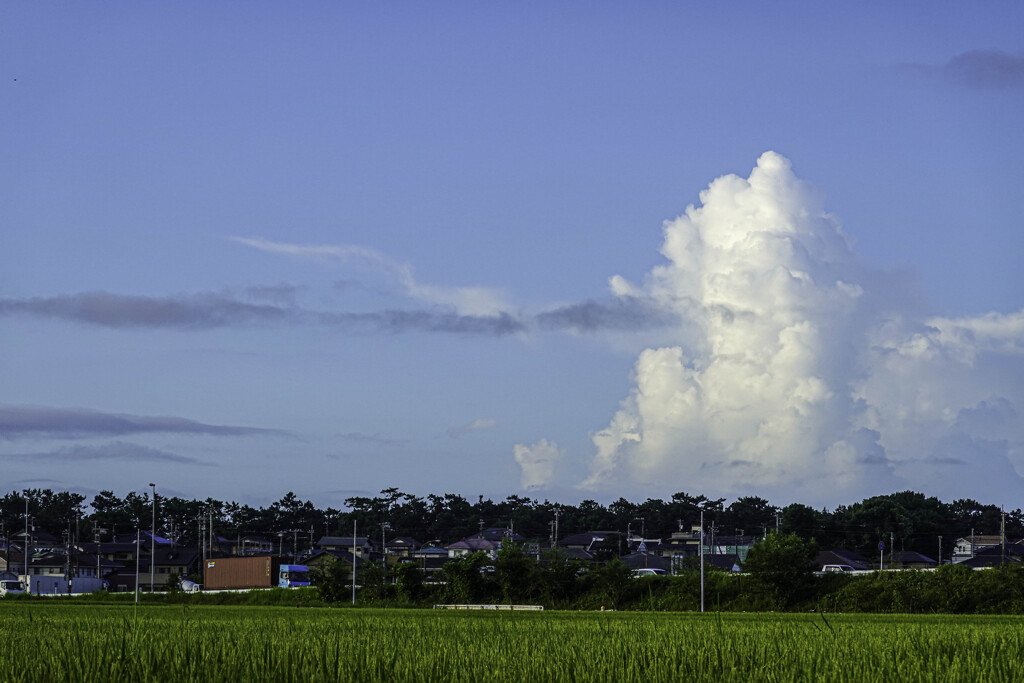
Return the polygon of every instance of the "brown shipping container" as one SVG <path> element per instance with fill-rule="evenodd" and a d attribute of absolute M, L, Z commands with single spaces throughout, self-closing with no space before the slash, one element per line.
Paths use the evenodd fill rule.
<path fill-rule="evenodd" d="M 206 560 L 204 567 L 204 590 L 233 589 L 264 588 L 278 586 L 280 558 L 269 556 L 254 556 L 252 557 L 237 557 L 217 558 Z"/>

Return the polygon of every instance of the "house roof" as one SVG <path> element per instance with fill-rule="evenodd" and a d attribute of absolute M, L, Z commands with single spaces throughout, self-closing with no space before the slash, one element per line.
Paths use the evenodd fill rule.
<path fill-rule="evenodd" d="M 741 536 L 731 535 L 716 535 L 714 538 L 714 542 L 716 546 L 752 546 L 755 542 L 753 536 L 745 535 Z"/>
<path fill-rule="evenodd" d="M 661 556 L 649 553 L 634 553 L 623 556 L 619 559 L 632 569 L 645 568 L 650 568 L 663 569 L 667 571 L 671 569 L 671 561 Z"/>
<path fill-rule="evenodd" d="M 993 566 L 997 566 L 1001 564 L 1017 564 L 1022 560 L 1017 556 L 1008 554 L 1004 559 L 1001 553 L 979 553 L 972 557 L 957 563 L 957 566 L 966 566 L 975 569 Z"/>
<path fill-rule="evenodd" d="M 741 565 L 738 555 L 732 554 L 713 554 L 705 556 L 704 560 L 717 568 L 727 571 L 740 571 Z"/>
<path fill-rule="evenodd" d="M 975 546 L 991 546 L 1001 544 L 1003 538 L 999 535 L 982 535 L 978 534 L 973 536 L 973 542 Z M 971 536 L 957 538 L 956 544 L 971 544 L 972 540 Z"/>
<path fill-rule="evenodd" d="M 581 548 L 588 548 L 593 544 L 605 542 L 610 543 L 618 543 L 618 539 L 626 535 L 619 531 L 588 531 L 585 533 L 574 533 L 558 542 L 558 545 L 564 547 L 573 546 L 577 546 Z"/>
<path fill-rule="evenodd" d="M 366 536 L 350 536 L 322 536 L 319 540 L 316 545 L 322 548 L 327 547 L 352 547 L 354 543 L 358 547 L 375 546 L 374 540 Z"/>
<path fill-rule="evenodd" d="M 862 570 L 870 569 L 874 566 L 865 557 L 855 552 L 840 548 L 820 551 L 815 559 L 815 564 L 820 567 L 825 565 L 836 564 L 844 564 Z"/>
<path fill-rule="evenodd" d="M 353 564 L 353 559 L 357 568 L 364 563 L 363 559 L 357 556 L 353 557 L 352 553 L 348 550 L 334 550 L 316 549 L 304 556 L 303 561 L 306 565 L 315 564 L 319 561 L 323 561 L 325 558 L 330 557 L 349 564 Z"/>
<path fill-rule="evenodd" d="M 499 546 L 501 541 L 488 539 L 479 537 L 468 537 L 445 547 L 451 550 L 487 551 L 496 550 Z"/>
<path fill-rule="evenodd" d="M 573 546 L 575 547 L 564 548 L 559 551 L 560 553 L 565 555 L 570 560 L 574 559 L 579 560 L 590 561 L 594 560 L 594 555 L 581 548 Z"/>
<path fill-rule="evenodd" d="M 510 529 L 506 528 L 487 528 L 474 536 L 497 542 L 504 540 L 509 540 L 520 543 L 526 540 L 524 537 Z"/>
<path fill-rule="evenodd" d="M 935 560 L 920 553 L 913 551 L 902 551 L 900 552 L 894 553 L 893 560 L 898 563 L 905 564 L 929 564 L 934 565 L 938 563 Z"/>

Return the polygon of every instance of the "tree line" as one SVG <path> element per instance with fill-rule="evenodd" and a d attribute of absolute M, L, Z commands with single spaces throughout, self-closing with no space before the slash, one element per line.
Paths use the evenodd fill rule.
<path fill-rule="evenodd" d="M 310 548 L 322 535 L 349 535 L 356 524 L 359 534 L 374 538 L 408 536 L 425 543 L 447 544 L 476 533 L 482 528 L 507 528 L 540 545 L 554 541 L 556 519 L 559 538 L 589 531 L 631 531 L 649 538 L 667 538 L 677 530 L 689 531 L 703 512 L 707 531 L 722 536 L 767 536 L 771 529 L 815 542 L 819 548 L 843 547 L 872 557 L 880 540 L 897 550 L 917 551 L 938 560 L 940 542 L 943 557 L 949 557 L 956 539 L 974 534 L 998 534 L 1004 522 L 1007 537 L 1024 537 L 1024 515 L 1019 508 L 1009 511 L 971 499 L 958 499 L 948 503 L 911 490 L 867 498 L 857 503 L 819 510 L 797 502 L 779 507 L 758 496 L 744 496 L 733 501 L 679 492 L 666 499 L 649 498 L 639 503 L 620 498 L 607 505 L 589 499 L 573 505 L 512 495 L 498 501 L 480 496 L 473 501 L 455 493 L 433 494 L 421 497 L 388 487 L 375 496 L 354 496 L 344 500 L 344 509 L 321 508 L 290 493 L 264 508 L 219 500 L 156 496 L 157 533 L 182 544 L 198 544 L 202 533 L 231 538 L 251 534 L 278 542 L 289 551 Z M 46 489 L 13 491 L 0 498 L 0 524 L 6 537 L 25 528 L 26 501 L 31 528 L 85 540 L 110 538 L 150 528 L 153 503 L 149 493 L 101 491 L 89 501 L 80 493 Z"/>

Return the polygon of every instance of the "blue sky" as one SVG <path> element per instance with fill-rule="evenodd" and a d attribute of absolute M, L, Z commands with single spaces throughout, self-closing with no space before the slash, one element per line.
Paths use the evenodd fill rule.
<path fill-rule="evenodd" d="M 1020 185 L 1024 173 L 1024 10 L 1016 3 L 715 4 L 517 3 L 273 4 L 275 3 L 35 3 L 4 8 L 0 31 L 0 331 L 0 450 L 7 489 L 142 490 L 153 480 L 168 494 L 267 503 L 291 490 L 324 506 L 393 485 L 413 493 L 527 494 L 558 499 L 665 496 L 679 490 L 834 505 L 904 487 L 1019 506 L 1024 457 Z M 762 279 L 781 269 L 805 285 L 798 290 Z M 689 250 L 664 253 L 693 232 Z"/>

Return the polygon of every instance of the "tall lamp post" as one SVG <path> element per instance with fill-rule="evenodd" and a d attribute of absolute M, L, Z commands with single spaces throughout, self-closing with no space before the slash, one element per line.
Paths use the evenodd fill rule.
<path fill-rule="evenodd" d="M 155 533 L 156 511 L 156 502 L 155 485 L 154 483 L 150 483 L 152 494 L 152 516 L 151 539 L 151 557 L 150 561 L 151 569 L 151 593 L 154 592 L 155 578 Z"/>

